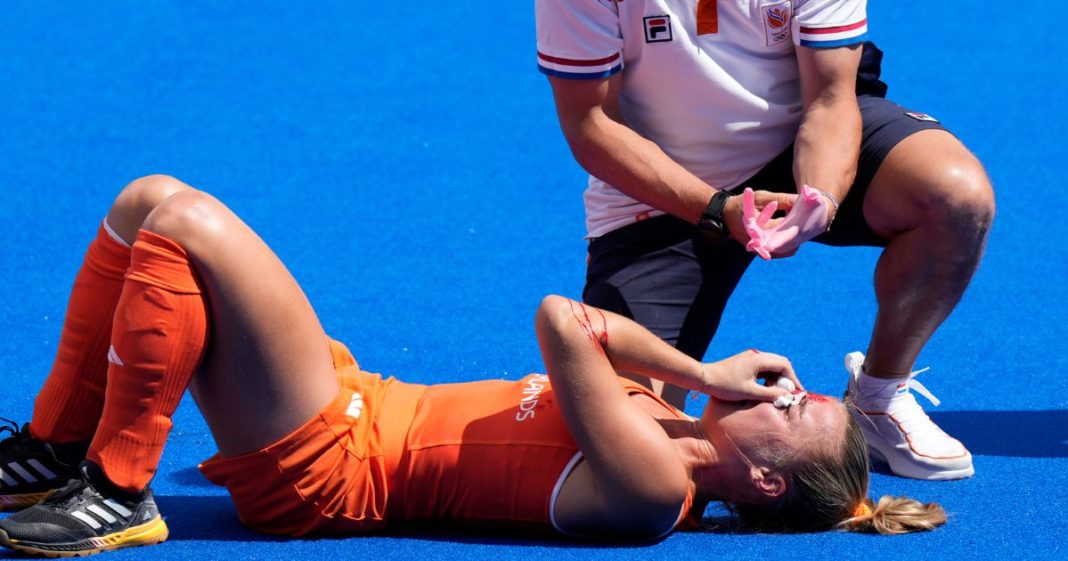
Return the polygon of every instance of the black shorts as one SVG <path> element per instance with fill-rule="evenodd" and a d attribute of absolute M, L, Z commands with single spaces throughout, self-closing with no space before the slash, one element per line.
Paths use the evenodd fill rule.
<path fill-rule="evenodd" d="M 728 299 L 753 258 L 740 243 L 732 241 L 722 244 L 709 243 L 691 223 L 665 214 L 615 230 L 590 241 L 587 275 L 583 298 L 587 303 L 631 317 L 654 333 L 694 358 L 702 358 L 717 328 Z M 870 183 L 889 152 L 905 138 L 921 130 L 934 129 L 945 130 L 941 124 L 922 113 L 909 110 L 883 98 L 887 87 L 879 80 L 881 52 L 867 42 L 858 77 L 857 90 L 863 126 L 860 154 L 854 183 L 838 210 L 831 230 L 815 239 L 819 243 L 840 246 L 884 246 L 886 241 L 873 232 L 863 215 L 863 201 Z M 792 145 L 742 185 L 775 192 L 797 192 L 792 173 L 793 150 Z"/>

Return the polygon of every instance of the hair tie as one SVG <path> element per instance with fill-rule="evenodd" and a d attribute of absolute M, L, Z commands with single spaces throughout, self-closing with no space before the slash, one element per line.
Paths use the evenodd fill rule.
<path fill-rule="evenodd" d="M 873 513 L 871 507 L 867 503 L 866 499 L 860 502 L 853 510 L 851 514 L 851 518 L 855 518 L 860 517 L 869 516 Z"/>

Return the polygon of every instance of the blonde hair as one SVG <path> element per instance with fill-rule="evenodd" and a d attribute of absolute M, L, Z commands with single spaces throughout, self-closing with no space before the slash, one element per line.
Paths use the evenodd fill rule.
<path fill-rule="evenodd" d="M 867 448 L 860 426 L 849 414 L 842 446 L 813 454 L 784 454 L 774 449 L 763 451 L 761 460 L 784 475 L 787 481 L 787 490 L 779 500 L 770 504 L 756 505 L 737 504 L 732 507 L 746 526 L 758 531 L 779 532 L 809 532 L 836 529 L 889 535 L 934 529 L 946 523 L 946 515 L 941 506 L 934 503 L 924 503 L 908 498 L 884 496 L 874 506 L 868 496 L 870 465 Z M 862 503 L 871 509 L 861 508 Z"/>

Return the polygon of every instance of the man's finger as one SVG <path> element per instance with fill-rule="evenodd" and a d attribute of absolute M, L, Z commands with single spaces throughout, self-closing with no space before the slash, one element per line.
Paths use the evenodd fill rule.
<path fill-rule="evenodd" d="M 780 211 L 787 212 L 792 210 L 797 200 L 797 195 L 782 193 L 776 193 L 774 196 L 774 200 L 777 204 Z"/>
<path fill-rule="evenodd" d="M 773 201 L 765 206 L 757 218 L 757 224 L 762 227 L 764 227 L 772 217 L 776 211 L 778 207 L 777 201 Z"/>
<path fill-rule="evenodd" d="M 743 219 L 747 221 L 755 216 L 756 212 L 755 194 L 751 188 L 746 188 L 743 192 Z"/>

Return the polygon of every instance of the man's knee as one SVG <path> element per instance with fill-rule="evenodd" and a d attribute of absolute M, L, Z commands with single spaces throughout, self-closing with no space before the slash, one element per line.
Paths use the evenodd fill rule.
<path fill-rule="evenodd" d="M 149 175 L 137 179 L 129 183 L 119 194 L 109 211 L 107 220 L 110 227 L 122 237 L 129 242 L 136 236 L 136 232 L 142 225 L 149 214 L 166 199 L 175 194 L 184 191 L 193 190 L 190 186 L 172 177 L 164 175 Z"/>
<path fill-rule="evenodd" d="M 985 171 L 979 162 L 972 157 L 967 160 L 947 163 L 935 172 L 930 178 L 927 216 L 931 219 L 954 228 L 971 226 L 982 233 L 988 230 L 994 218 L 995 212 L 995 199 L 992 186 Z"/>

